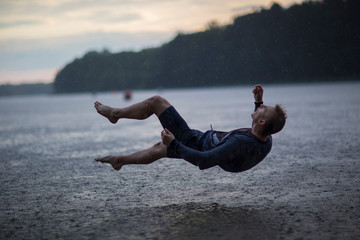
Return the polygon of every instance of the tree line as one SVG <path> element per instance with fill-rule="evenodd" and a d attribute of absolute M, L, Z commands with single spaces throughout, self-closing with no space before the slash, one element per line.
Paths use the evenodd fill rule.
<path fill-rule="evenodd" d="M 37 83 L 35 84 L 28 84 L 12 85 L 10 84 L 0 85 L 0 96 L 10 96 L 21 95 L 40 94 L 52 94 L 53 92 L 53 84 L 51 83 L 46 84 L 44 83 Z"/>
<path fill-rule="evenodd" d="M 111 53 L 107 51 L 99 52 L 94 51 L 86 53 L 82 58 L 76 59 L 59 71 L 54 82 L 54 92 L 106 91 L 111 90 L 188 87 L 249 84 L 258 83 L 296 82 L 325 80 L 360 79 L 360 18 L 358 13 L 360 9 L 360 0 L 325 0 L 304 2 L 284 8 L 276 2 L 269 9 L 262 9 L 256 12 L 235 18 L 232 24 L 221 26 L 215 23 L 210 23 L 206 31 L 186 34 L 179 33 L 173 40 L 159 47 L 147 49 L 137 52 L 127 52 Z"/>

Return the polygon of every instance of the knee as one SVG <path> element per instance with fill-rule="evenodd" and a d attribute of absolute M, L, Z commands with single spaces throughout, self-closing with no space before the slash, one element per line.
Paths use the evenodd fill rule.
<path fill-rule="evenodd" d="M 167 146 L 162 143 L 163 142 L 159 142 L 157 143 L 152 147 L 161 155 L 162 155 L 166 156 L 167 150 Z"/>
<path fill-rule="evenodd" d="M 171 106 L 169 102 L 164 98 L 160 96 L 157 95 L 152 97 L 147 100 L 152 113 L 154 113 L 158 116 L 166 109 Z"/>
<path fill-rule="evenodd" d="M 164 98 L 158 95 L 155 95 L 148 99 L 149 102 L 152 106 L 157 105 L 161 105 L 168 102 L 167 101 L 165 98 Z"/>

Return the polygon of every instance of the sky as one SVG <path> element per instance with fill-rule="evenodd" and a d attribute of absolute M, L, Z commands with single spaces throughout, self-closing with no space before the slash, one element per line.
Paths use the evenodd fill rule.
<path fill-rule="evenodd" d="M 102 51 L 107 48 L 111 53 L 125 51 L 136 51 L 147 48 L 158 47 L 171 40 L 179 33 L 190 33 L 204 30 L 209 22 L 214 21 L 221 25 L 232 23 L 234 17 L 264 8 L 270 7 L 274 1 L 268 0 L 100 0 L 0 0 L 0 84 L 45 83 L 53 82 L 58 71 L 76 58 L 80 58 L 89 51 Z M 302 2 L 302 0 L 280 0 L 276 2 L 285 7 L 293 4 Z"/>

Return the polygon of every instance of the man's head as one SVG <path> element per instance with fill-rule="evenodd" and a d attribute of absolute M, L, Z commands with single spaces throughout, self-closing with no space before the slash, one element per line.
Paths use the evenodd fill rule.
<path fill-rule="evenodd" d="M 262 135 L 267 135 L 274 134 L 280 131 L 284 127 L 286 120 L 287 116 L 285 110 L 281 105 L 277 104 L 274 106 L 270 106 L 262 105 L 251 115 L 254 121 L 254 124 L 257 124 L 261 129 Z"/>

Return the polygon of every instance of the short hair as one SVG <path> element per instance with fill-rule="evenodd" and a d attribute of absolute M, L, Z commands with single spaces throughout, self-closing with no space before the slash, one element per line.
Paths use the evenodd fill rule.
<path fill-rule="evenodd" d="M 276 104 L 275 107 L 275 113 L 271 118 L 266 121 L 267 122 L 265 126 L 264 131 L 267 135 L 274 134 L 282 130 L 286 122 L 287 116 L 286 110 L 285 109 L 282 105 L 278 104 Z"/>

